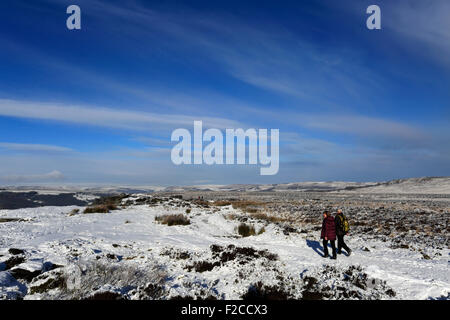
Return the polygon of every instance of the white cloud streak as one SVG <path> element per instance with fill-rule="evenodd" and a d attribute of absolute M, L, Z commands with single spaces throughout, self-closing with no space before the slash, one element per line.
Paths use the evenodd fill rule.
<path fill-rule="evenodd" d="M 396 32 L 410 42 L 410 48 L 421 55 L 428 55 L 445 65 L 450 66 L 450 1 L 446 0 L 420 1 L 395 1 L 386 3 L 386 9 L 389 19 L 385 19 L 388 27 Z"/>
<path fill-rule="evenodd" d="M 303 115 L 299 116 L 299 122 L 306 127 L 326 131 L 349 134 L 357 136 L 385 138 L 388 137 L 394 139 L 416 141 L 426 140 L 427 136 L 422 130 L 406 124 L 392 120 L 380 118 L 357 115 L 321 115 Z"/>
<path fill-rule="evenodd" d="M 65 180 L 65 176 L 59 171 L 55 170 L 48 173 L 43 174 L 25 175 L 11 175 L 0 177 L 0 182 L 5 183 L 14 183 L 12 184 L 21 183 L 27 183 L 31 182 L 35 183 L 48 182 L 56 182 Z"/>
<path fill-rule="evenodd" d="M 63 153 L 72 152 L 73 150 L 69 148 L 59 146 L 39 144 L 26 144 L 16 143 L 0 142 L 0 149 L 4 149 L 13 151 L 30 152 L 44 152 L 59 153 Z"/>
<path fill-rule="evenodd" d="M 58 121 L 88 125 L 93 126 L 128 130 L 133 131 L 149 131 L 157 128 L 192 127 L 194 120 L 202 120 L 205 126 L 217 128 L 231 128 L 241 126 L 237 121 L 221 118 L 212 117 L 190 116 L 192 115 L 155 113 L 127 110 L 121 110 L 109 108 L 104 108 L 62 104 L 23 101 L 0 99 L 0 115 L 4 116 L 44 120 Z"/>

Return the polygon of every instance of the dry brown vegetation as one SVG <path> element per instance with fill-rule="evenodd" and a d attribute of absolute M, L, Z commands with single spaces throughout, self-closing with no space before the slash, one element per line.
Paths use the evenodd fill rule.
<path fill-rule="evenodd" d="M 217 200 L 213 202 L 213 205 L 216 206 L 228 206 L 232 204 L 232 202 L 227 200 Z"/>
<path fill-rule="evenodd" d="M 252 213 L 249 215 L 253 218 L 260 220 L 266 221 L 272 223 L 289 221 L 291 220 L 284 218 L 276 216 L 265 214 L 267 213 L 258 212 L 256 213 Z"/>
<path fill-rule="evenodd" d="M 265 221 L 270 223 L 287 222 L 291 222 L 293 221 L 292 217 L 291 219 L 270 214 L 262 212 L 262 210 L 266 210 L 266 202 L 242 200 L 236 201 L 222 200 L 218 200 L 213 203 L 214 206 L 223 206 L 232 205 L 234 209 L 241 209 L 245 213 L 246 213 L 252 218 L 259 220 Z M 230 213 L 224 217 L 229 220 L 235 220 L 239 218 L 237 214 Z"/>
<path fill-rule="evenodd" d="M 25 220 L 17 218 L 0 218 L 0 223 L 12 222 L 21 221 L 25 221 Z"/>
<path fill-rule="evenodd" d="M 261 210 L 259 209 L 265 208 L 265 202 L 256 201 L 248 200 L 217 200 L 212 203 L 212 205 L 217 206 L 227 206 L 231 205 L 235 209 L 240 209 L 245 212 L 250 213 L 257 213 Z"/>
<path fill-rule="evenodd" d="M 191 223 L 190 222 L 189 218 L 188 218 L 182 214 L 171 214 L 169 215 L 156 216 L 154 220 L 162 224 L 167 224 L 168 226 L 181 225 L 188 225 Z"/>
<path fill-rule="evenodd" d="M 236 201 L 232 202 L 232 205 L 234 209 L 240 209 L 244 211 L 245 212 L 253 213 L 257 212 L 260 208 L 264 208 L 265 204 L 264 202 L 255 201 L 247 200 L 239 200 L 241 201 Z"/>
<path fill-rule="evenodd" d="M 91 206 L 88 207 L 82 212 L 86 214 L 93 213 L 107 213 L 111 211 L 112 210 L 117 210 L 120 205 L 121 205 L 122 199 L 123 199 L 129 196 L 130 195 L 125 194 L 121 194 L 119 195 L 115 195 L 102 197 L 94 200 Z"/>
<path fill-rule="evenodd" d="M 244 224 L 246 223 L 242 223 L 238 226 L 237 230 L 239 234 L 243 237 L 253 236 L 256 235 L 256 232 L 253 226 L 252 225 Z"/>
<path fill-rule="evenodd" d="M 111 204 L 105 204 L 97 205 L 85 208 L 86 209 L 82 212 L 86 214 L 95 213 L 109 213 L 111 209 L 112 210 L 116 210 L 117 208 L 118 207 L 114 204 L 110 203 Z"/>

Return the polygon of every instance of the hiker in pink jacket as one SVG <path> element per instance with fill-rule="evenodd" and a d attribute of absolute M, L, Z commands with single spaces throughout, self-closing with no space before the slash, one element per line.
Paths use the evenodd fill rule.
<path fill-rule="evenodd" d="M 323 216 L 324 217 L 322 225 L 321 235 L 321 239 L 323 239 L 324 254 L 324 258 L 329 257 L 328 250 L 328 241 L 330 241 L 332 249 L 332 259 L 336 259 L 336 249 L 335 245 L 336 235 L 335 223 L 334 216 L 330 215 L 328 211 L 324 211 Z"/>

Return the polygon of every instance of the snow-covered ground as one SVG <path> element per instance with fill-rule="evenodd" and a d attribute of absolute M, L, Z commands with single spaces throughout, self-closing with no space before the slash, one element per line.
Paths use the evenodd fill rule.
<path fill-rule="evenodd" d="M 370 186 L 363 188 L 357 189 L 356 192 L 367 193 L 379 193 L 402 194 L 408 193 L 413 194 L 450 194 L 450 177 L 424 177 L 422 178 L 416 178 L 402 179 L 394 180 L 382 183 L 376 186 Z"/>
<path fill-rule="evenodd" d="M 260 191 L 267 192 L 296 192 L 319 191 L 335 191 L 348 192 L 367 193 L 414 194 L 450 194 L 450 177 L 422 177 L 418 178 L 397 179 L 389 181 L 373 182 L 325 181 L 298 182 L 275 184 L 249 184 L 217 185 L 209 184 L 185 186 L 134 186 L 130 185 L 118 186 L 110 186 L 94 185 L 90 186 L 74 185 L 68 185 L 60 186 L 54 185 L 32 186 L 6 186 L 0 187 L 0 190 L 12 192 L 36 192 L 41 195 L 58 195 L 66 193 L 93 194 L 132 193 L 143 192 L 147 193 L 156 192 L 193 192 L 197 191 L 202 192 L 208 191 L 219 192 L 256 192 Z"/>
<path fill-rule="evenodd" d="M 21 220 L 0 223 L 0 298 L 51 299 L 82 298 L 98 292 L 115 292 L 125 298 L 138 299 L 143 297 L 158 298 L 194 297 L 198 298 L 239 299 L 253 288 L 269 291 L 282 291 L 295 299 L 322 293 L 324 298 L 408 299 L 449 298 L 450 288 L 449 249 L 444 247 L 438 255 L 426 261 L 421 253 L 407 249 L 392 249 L 387 242 L 367 241 L 356 235 L 347 237 L 347 243 L 353 250 L 352 256 L 338 255 L 337 261 L 321 257 L 320 233 L 311 226 L 305 226 L 305 232 L 285 234 L 278 224 L 252 219 L 247 220 L 258 231 L 264 227 L 264 233 L 241 238 L 236 231 L 240 218 L 247 215 L 231 206 L 203 206 L 172 198 L 153 204 L 135 204 L 107 213 L 82 214 L 83 207 L 46 207 L 9 210 L 0 210 L 0 219 L 13 218 Z M 190 217 L 190 224 L 170 226 L 156 222 L 154 217 L 176 213 Z M 23 254 L 10 249 L 23 250 Z M 130 199 L 133 204 L 138 197 Z"/>

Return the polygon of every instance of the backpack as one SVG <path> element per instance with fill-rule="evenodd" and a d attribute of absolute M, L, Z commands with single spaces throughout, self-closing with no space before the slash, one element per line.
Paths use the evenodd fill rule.
<path fill-rule="evenodd" d="M 349 227 L 349 223 L 346 217 L 342 214 L 340 215 L 338 215 L 342 229 L 345 233 L 348 233 L 350 228 Z"/>

